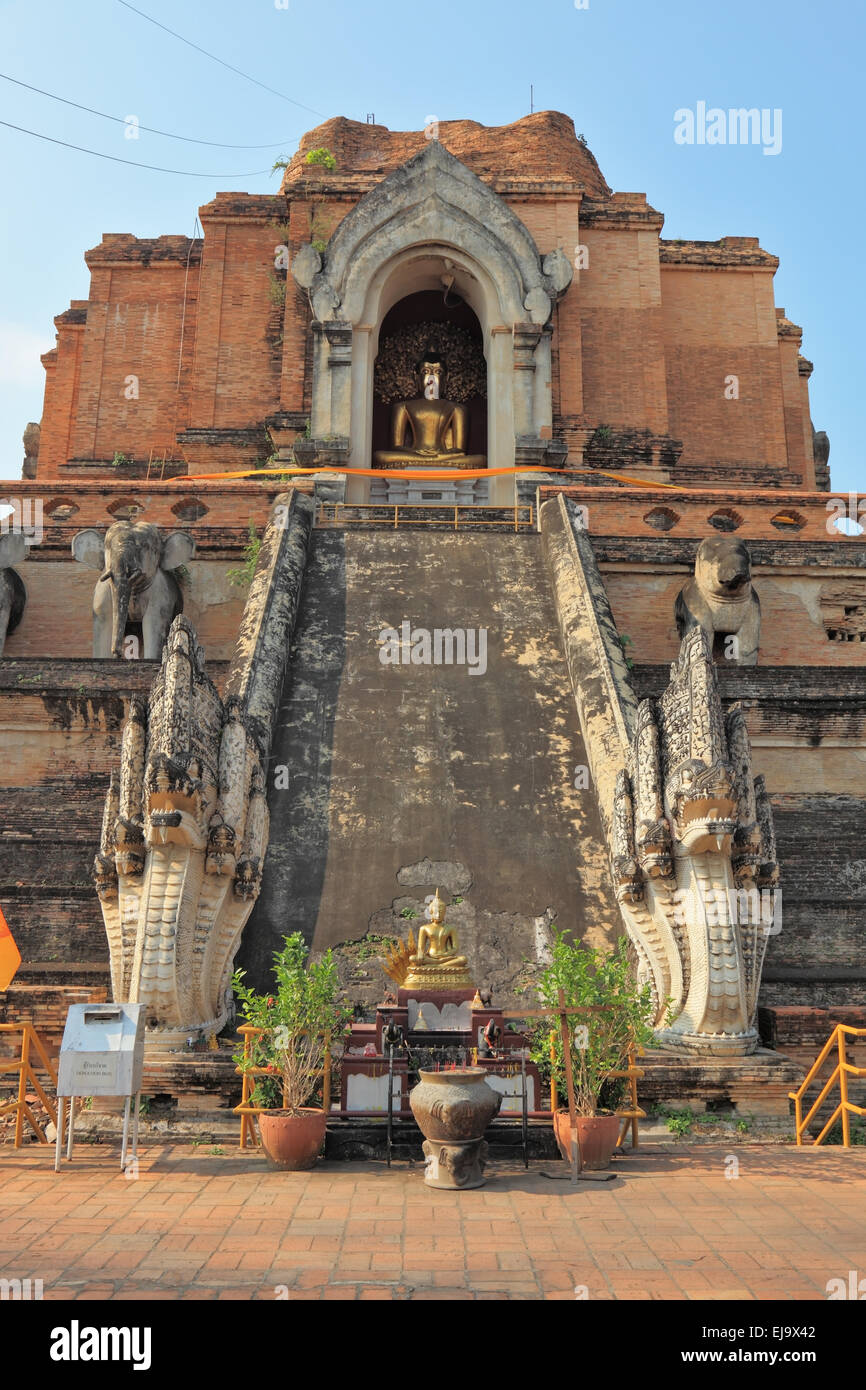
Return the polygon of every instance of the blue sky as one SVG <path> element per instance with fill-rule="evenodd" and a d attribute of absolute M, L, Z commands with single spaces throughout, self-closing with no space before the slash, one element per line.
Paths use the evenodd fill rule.
<path fill-rule="evenodd" d="M 503 125 L 529 112 L 531 82 L 537 110 L 558 109 L 572 115 L 615 191 L 643 191 L 666 218 L 664 236 L 714 239 L 724 234 L 754 235 L 780 259 L 775 300 L 805 329 L 803 351 L 815 364 L 811 393 L 813 420 L 830 433 L 833 491 L 866 490 L 859 411 L 866 383 L 863 223 L 864 214 L 862 76 L 866 55 L 864 7 L 849 0 L 733 0 L 709 7 L 696 0 L 589 0 L 585 10 L 570 0 L 440 0 L 423 4 L 392 0 L 223 0 L 135 0 L 139 9 L 311 111 L 263 90 L 190 49 L 116 0 L 8 0 L 0 5 L 0 72 L 101 111 L 202 140 L 274 146 L 265 150 L 221 150 L 140 133 L 139 140 L 124 139 L 124 128 L 0 80 L 0 120 L 125 159 L 207 174 L 206 178 L 150 172 L 77 153 L 0 126 L 0 276 L 0 478 L 20 476 L 22 427 L 41 414 L 43 375 L 38 354 L 54 344 L 53 316 L 89 290 L 83 253 L 107 232 L 192 233 L 197 209 L 219 190 L 275 191 L 278 179 L 262 173 L 281 152 L 292 153 L 301 134 L 331 115 L 376 119 L 394 129 L 421 129 L 429 115 Z M 782 153 L 769 157 L 757 146 L 682 146 L 674 141 L 674 112 L 703 102 L 713 106 L 782 109 Z"/>

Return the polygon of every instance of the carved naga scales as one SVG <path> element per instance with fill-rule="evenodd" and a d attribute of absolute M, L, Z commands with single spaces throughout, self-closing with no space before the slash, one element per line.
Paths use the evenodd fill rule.
<path fill-rule="evenodd" d="M 259 890 L 268 826 L 262 753 L 236 696 L 224 703 L 204 670 L 203 654 L 191 623 L 178 616 L 171 626 L 149 701 L 133 698 L 123 733 L 120 772 L 113 772 L 105 804 L 100 848 L 93 869 L 109 942 L 114 1000 L 145 1003 L 149 1032 L 165 1047 L 183 1045 L 186 1038 L 219 1032 L 229 1017 L 231 968 L 241 933 Z"/>
<path fill-rule="evenodd" d="M 776 911 L 778 872 L 772 814 L 763 778 L 752 778 L 750 746 L 743 713 L 736 706 L 724 718 L 709 644 L 701 627 L 685 636 L 666 691 L 658 701 L 645 700 L 639 705 L 628 767 L 620 771 L 616 785 L 613 823 L 612 867 L 617 900 L 640 961 L 640 977 L 650 982 L 657 1011 L 657 1038 L 663 1046 L 721 1056 L 742 1055 L 755 1049 L 758 1039 L 754 1024 L 763 959 Z"/>

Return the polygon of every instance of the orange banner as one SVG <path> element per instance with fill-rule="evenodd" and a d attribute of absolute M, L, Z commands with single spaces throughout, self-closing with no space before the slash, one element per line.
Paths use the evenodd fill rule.
<path fill-rule="evenodd" d="M 357 476 L 419 481 L 448 481 L 456 479 L 481 479 L 497 476 L 532 473 L 556 474 L 566 478 L 587 475 L 606 478 L 633 486 L 652 490 L 665 489 L 679 492 L 698 491 L 676 485 L 642 479 L 596 469 L 557 469 L 536 465 L 517 466 L 476 470 L 422 470 L 418 469 L 392 470 L 363 469 L 344 467 L 306 467 L 288 465 L 271 469 L 257 469 L 204 474 L 188 474 L 188 480 L 213 481 L 232 479 L 313 475 L 326 472 Z"/>
<path fill-rule="evenodd" d="M 0 910 L 0 991 L 5 991 L 9 986 L 21 962 L 21 957 L 1 909 Z"/>

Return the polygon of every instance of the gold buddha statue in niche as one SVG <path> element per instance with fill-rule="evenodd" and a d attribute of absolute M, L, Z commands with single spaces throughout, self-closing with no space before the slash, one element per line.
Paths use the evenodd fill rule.
<path fill-rule="evenodd" d="M 437 888 L 436 892 L 427 909 L 428 921 L 419 929 L 417 946 L 410 930 L 408 947 L 401 941 L 387 954 L 385 972 L 403 988 L 433 990 L 466 989 L 474 986 L 466 958 L 458 953 L 457 929 L 445 922 L 446 905 Z"/>
<path fill-rule="evenodd" d="M 467 406 L 445 399 L 447 366 L 442 355 L 428 348 L 416 365 L 416 382 L 419 394 L 415 399 L 395 403 L 392 409 L 390 432 L 390 448 L 374 452 L 374 467 L 388 469 L 447 467 L 458 469 L 484 469 L 487 465 L 486 456 L 467 453 L 469 434 L 469 412 Z"/>

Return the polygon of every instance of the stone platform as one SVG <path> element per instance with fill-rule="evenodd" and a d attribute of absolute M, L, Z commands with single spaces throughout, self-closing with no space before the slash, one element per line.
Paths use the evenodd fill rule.
<path fill-rule="evenodd" d="M 345 1119 L 329 1121 L 325 1146 L 325 1159 L 346 1161 L 369 1160 L 385 1160 L 387 1156 L 387 1128 L 384 1120 Z M 494 1121 L 484 1133 L 491 1161 L 504 1160 L 522 1163 L 522 1128 L 519 1121 Z M 423 1136 L 415 1121 L 400 1119 L 393 1125 L 392 1159 L 411 1161 L 423 1166 L 424 1159 L 422 1149 Z M 528 1153 L 530 1160 L 560 1160 L 551 1123 L 543 1121 L 530 1121 L 528 1131 Z"/>
<path fill-rule="evenodd" d="M 749 1057 L 726 1060 L 693 1058 L 650 1049 L 638 1062 L 646 1074 L 638 1083 L 639 1104 L 646 1110 L 655 1107 L 675 1106 L 694 1111 L 731 1111 L 757 1118 L 785 1117 L 793 1110 L 787 1094 L 801 1085 L 806 1069 L 785 1055 L 765 1049 L 759 1049 Z"/>

